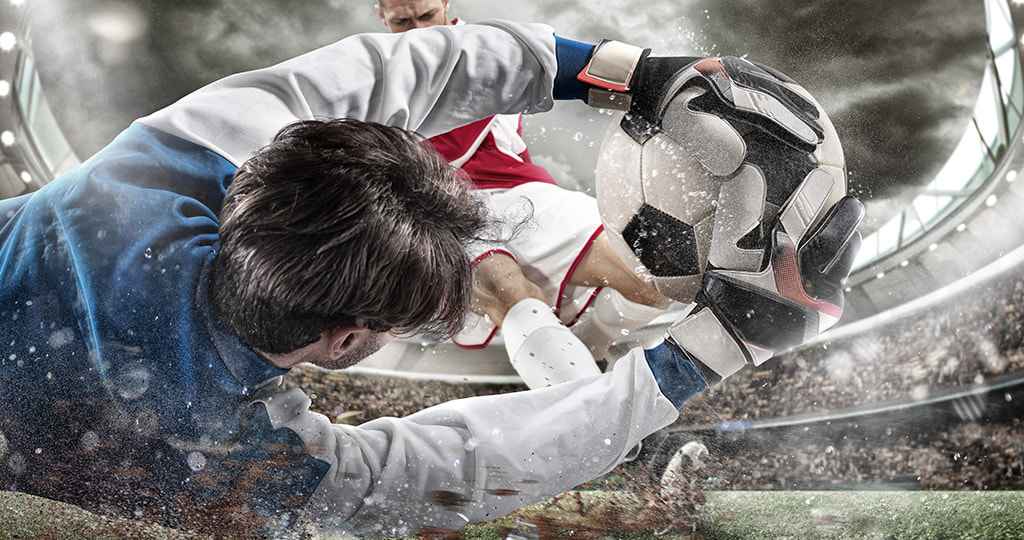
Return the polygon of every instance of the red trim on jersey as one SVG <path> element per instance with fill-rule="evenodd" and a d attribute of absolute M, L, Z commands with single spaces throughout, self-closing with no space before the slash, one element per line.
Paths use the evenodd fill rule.
<path fill-rule="evenodd" d="M 476 266 L 484 259 L 492 255 L 497 254 L 502 254 L 507 256 L 518 262 L 515 256 L 511 253 L 503 249 L 491 249 L 474 258 L 470 265 L 472 268 Z"/>
<path fill-rule="evenodd" d="M 556 183 L 547 170 L 533 163 L 528 150 L 523 143 L 523 150 L 515 155 L 502 149 L 502 144 L 508 147 L 509 141 L 498 142 L 492 129 L 492 122 L 497 121 L 494 116 L 452 130 L 446 133 L 430 138 L 429 142 L 445 160 L 461 168 L 471 178 L 473 186 L 480 189 L 511 188 L 525 183 L 538 181 L 552 184 Z M 521 139 L 522 128 L 520 115 L 514 137 Z"/>
<path fill-rule="evenodd" d="M 569 285 L 569 281 L 571 277 L 581 263 L 584 257 L 603 230 L 603 225 L 599 225 L 587 241 L 584 249 L 582 249 L 573 262 L 569 269 L 560 286 L 558 296 L 556 300 L 556 310 L 560 312 L 565 289 Z M 578 321 L 582 314 L 593 303 L 603 287 L 595 287 L 586 303 L 577 312 L 572 320 L 565 326 L 572 326 Z"/>
<path fill-rule="evenodd" d="M 487 337 L 480 344 L 472 345 L 461 344 L 455 341 L 453 337 L 452 341 L 456 346 L 462 349 L 469 350 L 477 350 L 482 349 L 487 347 L 493 339 L 499 329 L 496 325 Z"/>
<path fill-rule="evenodd" d="M 476 350 L 484 348 L 489 345 L 499 328 L 495 326 L 486 338 L 480 344 L 472 345 L 462 344 L 454 340 L 456 336 L 452 336 L 452 341 L 458 348 L 469 350 Z M 471 268 L 476 266 L 484 259 L 495 254 L 500 254 L 508 256 L 517 262 L 516 258 L 513 254 L 506 250 L 497 248 L 488 250 L 473 259 L 470 264 Z"/>

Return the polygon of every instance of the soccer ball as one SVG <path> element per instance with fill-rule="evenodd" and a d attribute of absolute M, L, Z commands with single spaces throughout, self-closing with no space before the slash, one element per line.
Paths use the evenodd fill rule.
<path fill-rule="evenodd" d="M 771 230 L 781 207 L 802 192 L 813 192 L 827 210 L 846 194 L 845 162 L 837 134 L 824 111 L 806 90 L 782 74 L 736 57 L 708 58 L 677 72 L 663 89 L 656 122 L 631 113 L 613 121 L 602 143 L 596 171 L 596 192 L 602 223 L 617 253 L 633 271 L 664 295 L 685 303 L 693 302 L 708 267 L 755 272 L 767 267 Z M 816 211 L 807 218 L 818 221 L 826 212 Z M 812 231 L 816 222 L 802 224 Z"/>

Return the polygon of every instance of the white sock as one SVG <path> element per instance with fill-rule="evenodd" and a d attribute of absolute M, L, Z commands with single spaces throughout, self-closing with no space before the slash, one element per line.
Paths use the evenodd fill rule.
<path fill-rule="evenodd" d="M 595 301 L 587 316 L 573 326 L 572 331 L 582 342 L 586 344 L 595 360 L 602 359 L 614 342 L 628 334 L 648 324 L 664 311 L 664 309 L 634 302 L 629 300 L 616 290 L 606 287 Z"/>
<path fill-rule="evenodd" d="M 529 388 L 535 389 L 601 373 L 587 348 L 554 314 L 549 306 L 541 300 L 530 298 L 516 303 L 505 316 L 502 326 L 502 333 L 507 353 L 514 368 Z"/>

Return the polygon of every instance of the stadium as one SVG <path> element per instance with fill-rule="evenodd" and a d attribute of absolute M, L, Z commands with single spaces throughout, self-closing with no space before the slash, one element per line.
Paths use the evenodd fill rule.
<path fill-rule="evenodd" d="M 1024 75 L 1021 58 L 1024 9 L 1016 0 L 965 0 L 925 9 L 926 2 L 899 3 L 908 21 L 915 16 L 967 20 L 966 44 L 936 46 L 948 69 L 963 67 L 954 83 L 936 76 L 882 111 L 857 112 L 835 73 L 896 78 L 901 74 L 849 61 L 846 67 L 830 65 L 826 58 L 849 42 L 825 35 L 841 22 L 819 21 L 804 30 L 823 50 L 797 57 L 788 45 L 754 35 L 746 47 L 764 46 L 768 62 L 804 82 L 830 111 L 846 147 L 852 192 L 868 203 L 864 245 L 846 286 L 846 310 L 840 324 L 813 341 L 756 368 L 745 370 L 688 403 L 669 433 L 692 446 L 660 484 L 636 490 L 625 469 L 497 521 L 437 537 L 498 538 L 1024 538 L 1024 427 L 1021 422 L 1024 381 L 1024 182 Z M 161 9 L 141 2 L 7 0 L 0 5 L 0 199 L 30 193 L 81 162 L 132 120 L 223 73 L 268 63 L 340 35 L 379 28 L 370 6 L 359 2 L 317 2 L 317 7 L 276 18 L 270 0 L 259 3 L 248 23 L 238 2 Z M 525 389 L 500 347 L 500 335 L 484 350 L 414 337 L 398 340 L 352 369 L 333 373 L 302 365 L 284 379 L 311 395 L 313 409 L 340 423 L 358 424 L 382 416 L 401 416 L 450 399 Z M 531 147 L 560 183 L 586 192 L 593 189 L 590 172 L 608 114 L 558 108 L 527 125 Z M 0 494 L 0 537 L 190 537 L 179 532 L 108 519 L 7 492 Z M 712 43 L 738 15 L 712 6 L 668 25 L 676 40 L 661 43 L 666 49 L 713 55 L 742 42 Z M 676 305 L 646 328 L 623 337 L 606 356 L 610 362 L 632 347 L 657 343 L 683 307 Z M 931 126 L 917 126 L 934 138 L 910 137 L 878 118 L 887 113 L 906 123 L 935 112 L 926 100 L 948 92 L 963 106 L 945 108 Z M 621 16 L 623 23 L 576 28 L 584 39 L 607 37 L 636 42 L 644 22 Z M 469 20 L 499 15 L 519 20 L 542 12 L 555 27 L 569 15 L 539 8 L 505 15 L 497 6 L 476 5 L 461 11 Z M 941 42 L 943 27 L 925 35 L 907 28 L 903 37 L 884 44 L 911 55 L 919 41 Z M 263 26 L 305 37 L 285 43 L 255 39 Z M 325 24 L 317 16 L 353 12 L 343 23 Z M 917 151 L 925 162 L 906 157 L 903 170 L 878 171 Z M 866 26 L 895 18 L 882 13 L 859 22 Z M 229 52 L 221 57 L 208 51 L 216 44 Z M 903 117 L 893 110 L 920 107 Z M 595 28 L 615 35 L 589 35 Z"/>

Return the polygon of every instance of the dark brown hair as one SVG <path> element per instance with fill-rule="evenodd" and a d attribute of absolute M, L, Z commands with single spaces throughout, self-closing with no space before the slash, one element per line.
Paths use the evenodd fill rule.
<path fill-rule="evenodd" d="M 349 324 L 364 324 L 373 331 L 416 330 L 444 333 L 460 327 L 470 299 L 470 265 L 464 244 L 478 237 L 487 222 L 482 204 L 468 191 L 455 169 L 442 161 L 413 134 L 398 128 L 350 120 L 311 120 L 288 125 L 274 139 L 241 166 L 230 185 L 220 216 L 220 249 L 213 263 L 211 294 L 216 316 L 249 346 L 266 353 L 287 353 L 315 342 L 323 331 Z"/>

